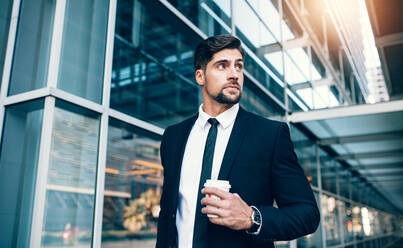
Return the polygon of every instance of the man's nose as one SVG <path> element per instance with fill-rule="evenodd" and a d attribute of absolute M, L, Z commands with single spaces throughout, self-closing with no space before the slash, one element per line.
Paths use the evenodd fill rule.
<path fill-rule="evenodd" d="M 242 73 L 238 71 L 240 70 L 236 70 L 238 69 L 234 67 L 230 67 L 228 75 L 228 78 L 235 80 L 234 79 L 238 80 L 239 76 L 239 73 Z"/>

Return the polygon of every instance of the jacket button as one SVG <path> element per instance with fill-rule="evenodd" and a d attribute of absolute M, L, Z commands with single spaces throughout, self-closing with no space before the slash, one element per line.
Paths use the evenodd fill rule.
<path fill-rule="evenodd" d="M 176 218 L 176 214 L 172 214 L 171 218 L 172 216 L 172 219 L 174 219 Z"/>

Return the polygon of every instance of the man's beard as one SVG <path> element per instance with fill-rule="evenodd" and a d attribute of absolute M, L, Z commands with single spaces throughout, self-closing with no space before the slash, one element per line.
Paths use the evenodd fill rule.
<path fill-rule="evenodd" d="M 241 98 L 242 93 L 240 89 L 241 89 L 240 85 L 238 83 L 234 83 L 239 87 L 239 95 L 235 98 L 231 98 L 224 94 L 224 91 L 225 87 L 215 96 L 209 93 L 207 89 L 206 87 L 206 90 L 207 94 L 213 99 L 217 102 L 221 104 L 235 104 L 239 102 Z"/>
<path fill-rule="evenodd" d="M 239 102 L 242 94 L 241 93 L 240 91 L 239 95 L 235 98 L 230 98 L 223 93 L 223 90 L 221 90 L 219 94 L 217 96 L 213 97 L 214 100 L 221 104 L 235 104 Z"/>

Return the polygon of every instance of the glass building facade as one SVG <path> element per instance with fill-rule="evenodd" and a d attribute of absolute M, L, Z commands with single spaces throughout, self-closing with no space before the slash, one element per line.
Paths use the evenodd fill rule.
<path fill-rule="evenodd" d="M 343 104 L 343 99 L 337 87 L 326 85 L 314 88 L 302 86 L 325 77 L 326 71 L 315 50 L 309 45 L 287 49 L 276 49 L 274 45 L 303 36 L 304 32 L 293 15 L 292 5 L 282 0 L 185 0 L 181 1 L 171 0 L 5 0 L 0 2 L 0 124 L 1 136 L 0 161 L 0 247 L 154 247 L 155 243 L 163 174 L 159 153 L 160 142 L 164 128 L 194 114 L 201 103 L 200 87 L 194 82 L 193 51 L 196 44 L 209 35 L 231 33 L 240 38 L 246 51 L 244 89 L 241 104 L 247 110 L 268 118 L 285 121 L 286 113 L 317 108 L 325 108 Z M 393 240 L 399 221 L 391 214 L 374 207 L 366 200 L 367 190 L 357 177 L 297 126 L 291 126 L 291 134 L 299 160 L 313 189 L 321 211 L 321 224 L 315 233 L 293 241 L 277 242 L 276 247 L 381 247 Z"/>

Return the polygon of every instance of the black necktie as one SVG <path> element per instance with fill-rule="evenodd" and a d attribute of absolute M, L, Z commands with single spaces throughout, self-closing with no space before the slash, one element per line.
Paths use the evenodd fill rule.
<path fill-rule="evenodd" d="M 217 135 L 217 129 L 218 121 L 214 118 L 210 118 L 208 121 L 211 125 L 206 141 L 203 157 L 202 166 L 201 176 L 200 177 L 198 194 L 196 206 L 195 219 L 193 237 L 193 248 L 204 248 L 208 246 L 208 233 L 207 235 L 209 221 L 207 215 L 201 212 L 202 205 L 201 204 L 201 200 L 204 196 L 201 192 L 201 190 L 204 186 L 205 181 L 211 178 L 212 166 L 213 162 L 214 152 Z"/>

